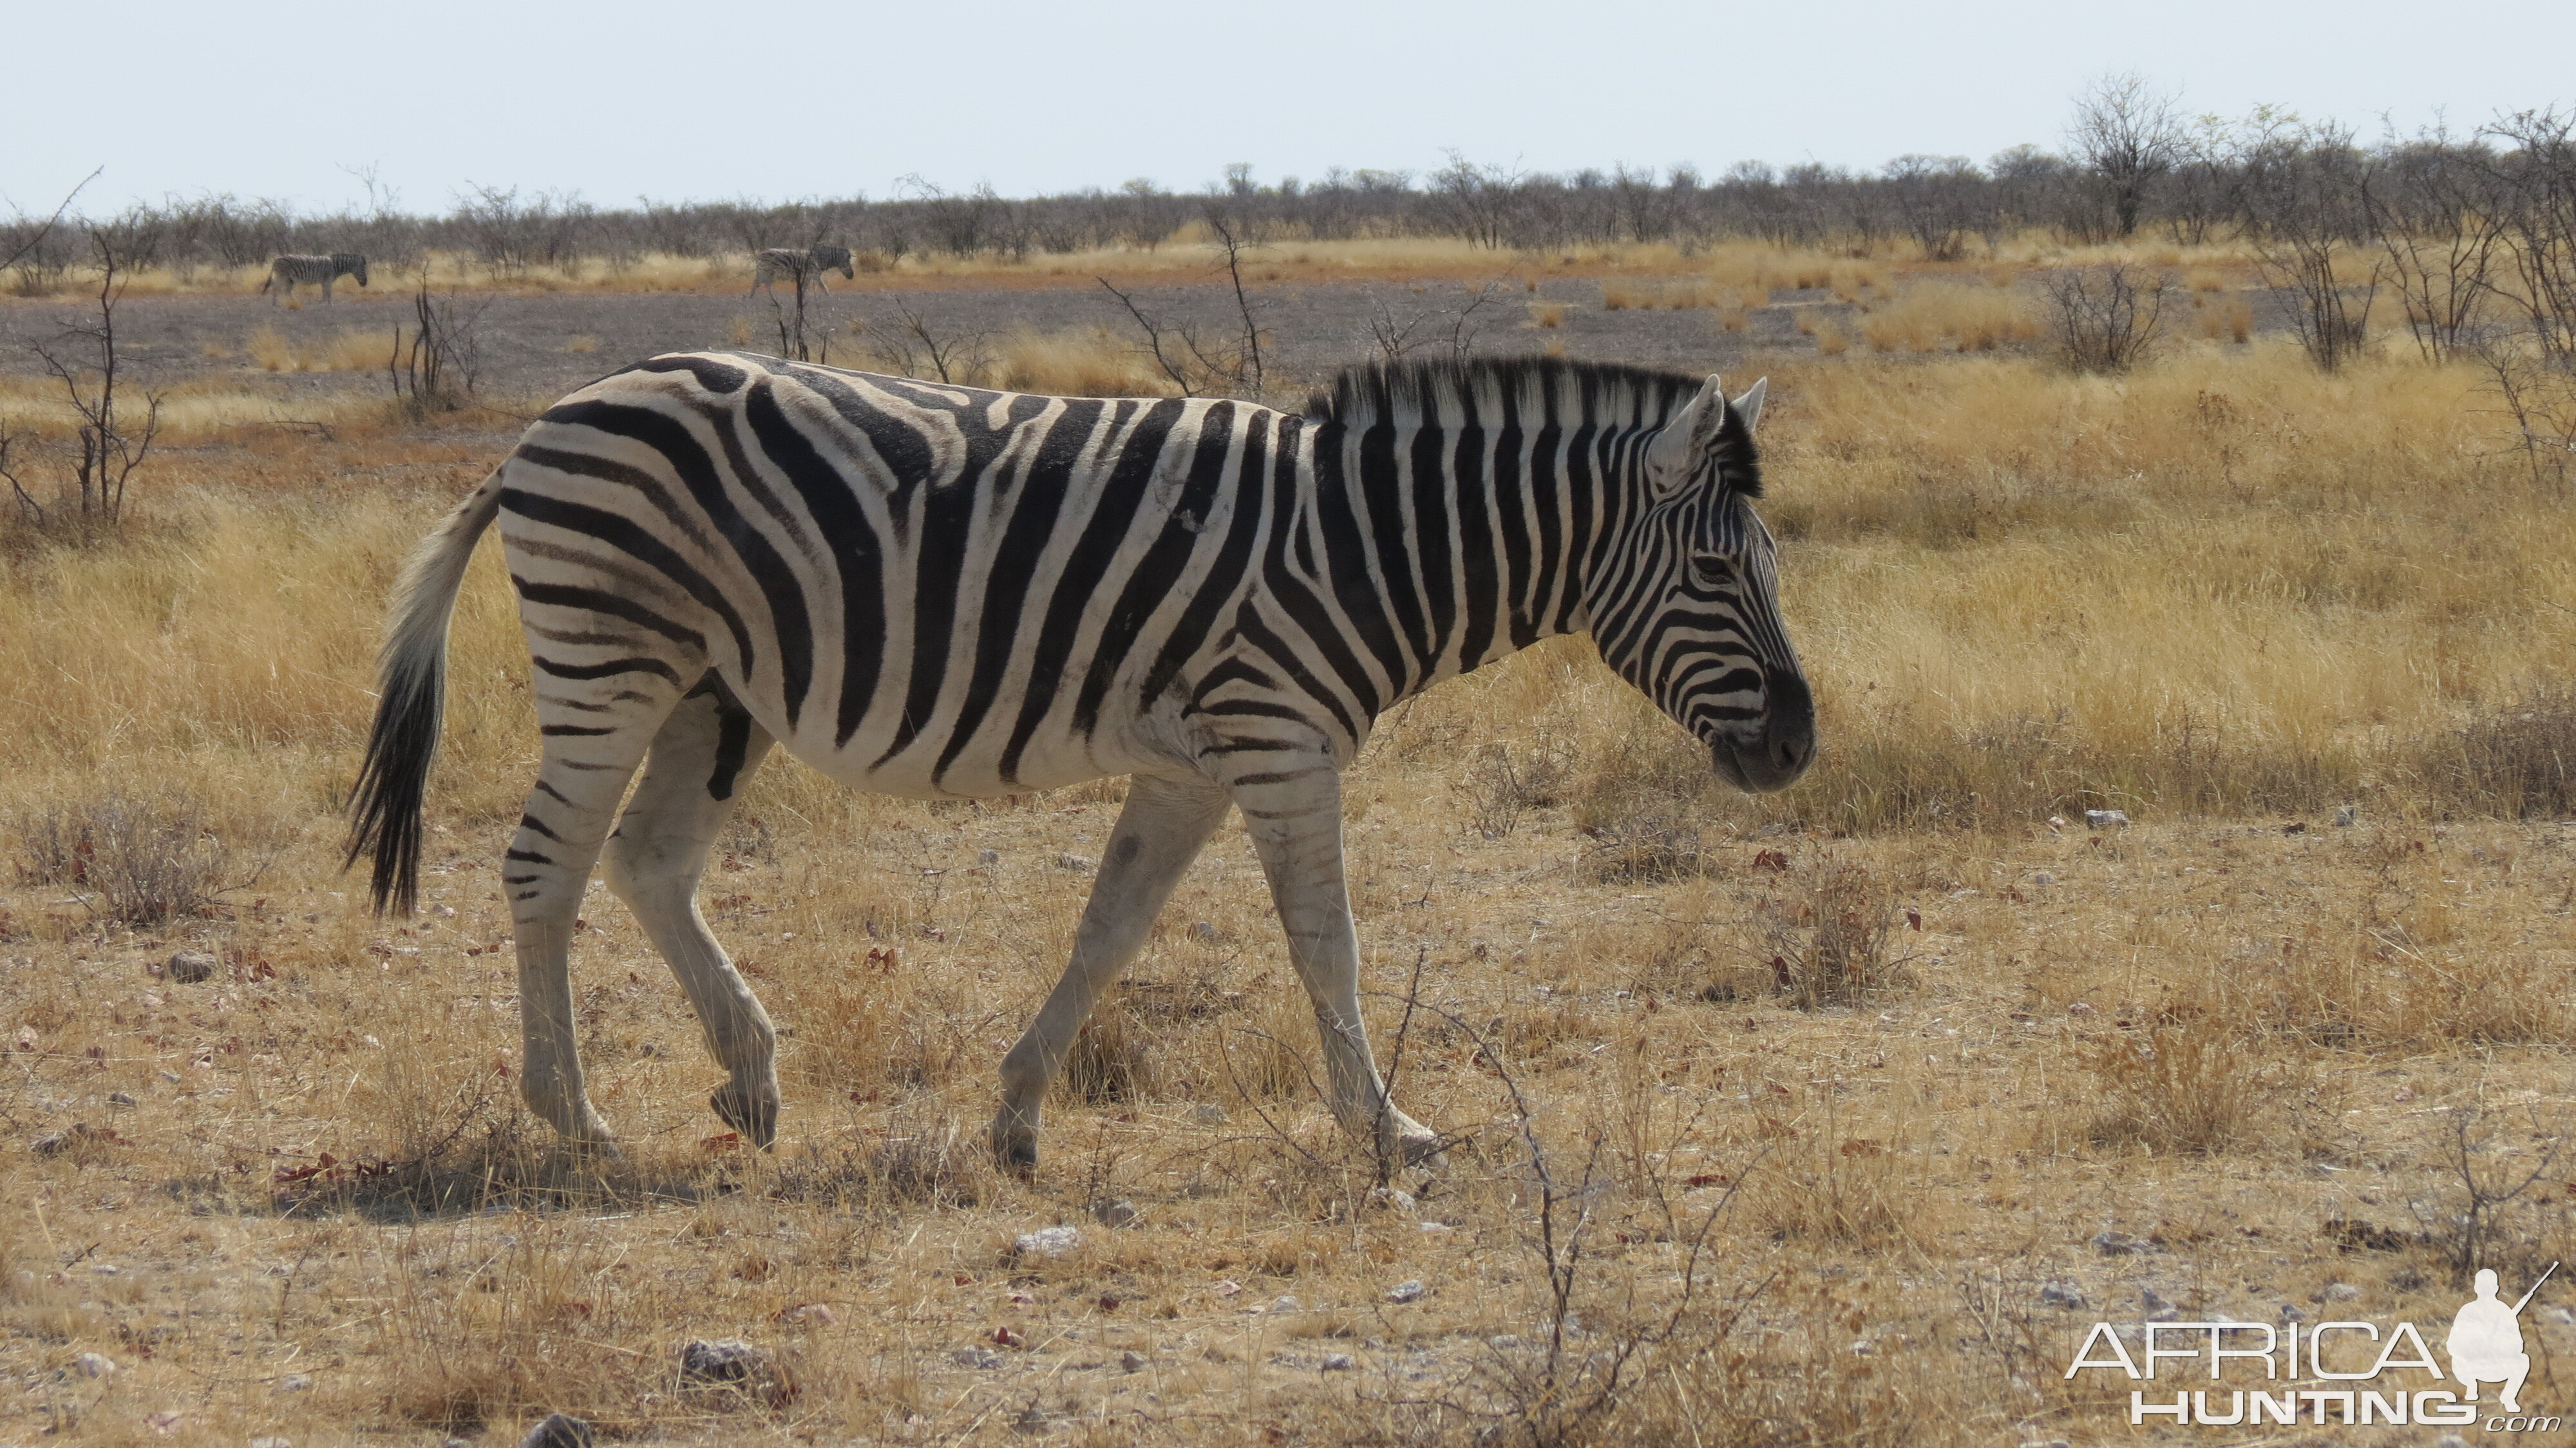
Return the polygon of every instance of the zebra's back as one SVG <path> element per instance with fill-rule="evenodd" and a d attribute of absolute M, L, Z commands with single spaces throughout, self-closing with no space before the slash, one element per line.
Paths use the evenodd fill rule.
<path fill-rule="evenodd" d="M 575 392 L 534 424 L 503 468 L 502 527 L 542 675 L 552 687 L 614 693 L 626 673 L 667 674 L 685 684 L 711 666 L 760 724 L 801 758 L 862 788 L 917 797 L 987 795 L 1170 766 L 1190 758 L 1189 701 L 1226 652 L 1226 623 L 1244 601 L 1301 420 L 1223 400 L 1068 399 L 950 387 L 737 354 L 682 354 L 647 361 Z"/>

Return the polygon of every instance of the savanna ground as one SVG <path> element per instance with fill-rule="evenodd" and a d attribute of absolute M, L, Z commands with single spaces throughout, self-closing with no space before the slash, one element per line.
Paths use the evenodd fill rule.
<path fill-rule="evenodd" d="M 596 892 L 574 958 L 594 1094 L 626 1142 L 615 1161 L 567 1157 L 516 1106 L 516 994 L 497 864 L 535 760 L 522 643 L 490 548 L 460 609 L 422 915 L 375 920 L 335 853 L 390 572 L 549 394 L 643 351 L 759 341 L 769 313 L 712 276 L 659 291 L 564 285 L 493 302 L 484 405 L 424 420 L 382 402 L 382 295 L 284 312 L 234 287 L 138 289 L 120 322 L 171 424 L 115 531 L 15 528 L 0 552 L 0 1161 L 0 1442 L 507 1444 L 552 1410 L 621 1441 L 2045 1443 L 2129 1436 L 2125 1379 L 2062 1373 L 2092 1321 L 2336 1314 L 2445 1325 L 2478 1262 L 2519 1286 L 2576 1245 L 2568 974 L 2576 962 L 2575 502 L 2513 452 L 2472 371 L 2426 366 L 2396 337 L 2334 377 L 2314 372 L 2225 253 L 2158 258 L 2187 288 L 2162 355 L 2126 378 L 2073 376 L 2040 356 L 2025 255 L 1968 267 L 1746 251 L 1521 259 L 1325 257 L 1255 278 L 1283 398 L 1411 318 L 1442 337 L 1476 296 L 1479 352 L 1539 351 L 1772 376 L 1764 431 L 1788 616 L 1818 691 L 1824 757 L 1792 792 L 1742 800 L 1578 639 L 1547 644 L 1392 711 L 1352 776 L 1346 814 L 1375 1033 L 1408 1111 L 1459 1138 L 1435 1174 L 1375 1161 L 1318 1111 L 1312 1029 L 1239 834 L 1209 849 L 1057 1092 L 1036 1177 L 997 1175 L 979 1152 L 998 1060 L 1058 971 L 1121 785 L 938 806 L 858 797 L 781 761 L 758 778 L 704 888 L 704 906 L 779 1020 L 790 1108 L 774 1155 L 721 1135 L 693 1019 L 620 905 Z M 857 365 L 908 306 L 938 337 L 978 336 L 975 376 L 1074 391 L 1154 385 L 1087 273 L 871 277 L 828 305 Z M 2576 1409 L 2575 1328 L 2546 1291 L 2526 1320 L 2537 1405 Z M 680 1348 L 742 1338 L 765 1364 L 733 1385 L 684 1380 Z M 22 367 L 0 393 L 38 460 L 62 421 Z M 1204 279 L 1140 265 L 1120 284 L 1221 321 Z M 69 303 L 16 303 L 0 328 L 40 338 Z M 1050 1226 L 1079 1229 L 1061 1254 L 1017 1246 Z"/>

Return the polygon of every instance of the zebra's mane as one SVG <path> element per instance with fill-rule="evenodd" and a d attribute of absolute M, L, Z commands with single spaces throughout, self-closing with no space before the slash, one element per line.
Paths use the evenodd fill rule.
<path fill-rule="evenodd" d="M 1305 413 L 1309 419 L 1363 428 L 1382 425 L 1399 427 L 1516 426 L 1660 426 L 1698 394 L 1703 380 L 1677 372 L 1539 356 L 1461 361 L 1369 363 L 1347 369 L 1311 395 Z M 1715 439 L 1720 475 L 1731 490 L 1751 498 L 1762 494 L 1758 451 L 1741 415 L 1730 407 Z"/>
<path fill-rule="evenodd" d="M 1508 412 L 1527 428 L 1547 419 L 1568 426 L 1584 423 L 1658 426 L 1696 394 L 1702 382 L 1681 373 L 1629 366 L 1532 356 L 1461 361 L 1372 362 L 1347 369 L 1309 398 L 1307 417 L 1354 426 L 1457 426 L 1471 419 L 1483 426 L 1496 426 Z"/>

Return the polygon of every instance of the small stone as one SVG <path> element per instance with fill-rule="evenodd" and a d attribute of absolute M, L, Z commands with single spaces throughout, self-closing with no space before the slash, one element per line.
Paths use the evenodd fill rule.
<path fill-rule="evenodd" d="M 680 1349 L 680 1375 L 685 1386 L 744 1385 L 764 1373 L 768 1365 L 768 1354 L 741 1339 L 691 1340 Z"/>
<path fill-rule="evenodd" d="M 92 1378 L 105 1378 L 118 1371 L 118 1365 L 111 1359 L 97 1352 L 83 1352 L 74 1359 L 72 1366 L 74 1372 L 83 1377 Z"/>
<path fill-rule="evenodd" d="M 977 861 L 978 865 L 988 867 L 999 864 L 1001 857 L 998 851 L 988 848 L 978 851 Z"/>
<path fill-rule="evenodd" d="M 1374 1203 L 1404 1215 L 1413 1215 L 1418 1209 L 1418 1202 L 1412 1194 L 1398 1189 L 1380 1187 L 1372 1190 L 1371 1198 Z"/>
<path fill-rule="evenodd" d="M 1087 872 L 1097 870 L 1099 862 L 1094 858 L 1072 853 L 1061 853 L 1054 859 L 1057 867 L 1068 871 Z"/>
<path fill-rule="evenodd" d="M 1014 1240 L 1014 1251 L 1021 1256 L 1056 1257 L 1071 1253 L 1080 1246 L 1081 1234 L 1078 1228 L 1070 1226 L 1056 1226 L 1018 1235 Z"/>
<path fill-rule="evenodd" d="M 2085 1001 L 2079 1000 L 2070 1003 L 2067 1008 L 2068 1015 L 2076 1016 L 2089 1016 L 2098 1014 L 2098 1008 Z"/>
<path fill-rule="evenodd" d="M 1294 1312 L 1300 1310 L 1302 1305 L 1295 1296 L 1282 1294 L 1270 1303 L 1268 1310 L 1273 1313 Z"/>
<path fill-rule="evenodd" d="M 1320 1365 L 1320 1370 L 1326 1372 L 1355 1370 L 1356 1366 L 1355 1357 L 1346 1353 L 1330 1353 L 1325 1356 Z"/>
<path fill-rule="evenodd" d="M 978 1345 L 957 1349 L 951 1355 L 951 1359 L 959 1366 L 972 1369 L 987 1370 L 998 1368 L 1003 1360 L 999 1354 L 987 1347 Z"/>
<path fill-rule="evenodd" d="M 110 1092 L 106 1099 L 109 1104 L 122 1107 L 130 1107 L 137 1104 L 136 1098 L 127 1092 L 121 1091 Z"/>
<path fill-rule="evenodd" d="M 1426 1294 L 1427 1288 L 1421 1280 L 1412 1279 L 1397 1284 L 1386 1291 L 1384 1295 L 1387 1301 L 1398 1304 L 1408 1304 L 1419 1300 Z"/>
<path fill-rule="evenodd" d="M 2466 1440 L 2460 1435 L 2447 1433 L 2436 1439 L 2436 1448 L 2467 1448 Z"/>
<path fill-rule="evenodd" d="M 1418 1230 L 1426 1234 L 1445 1234 L 1450 1232 L 1454 1229 L 1448 1224 L 1435 1221 L 1425 1221 L 1417 1224 Z"/>
<path fill-rule="evenodd" d="M 2042 1285 L 2038 1297 L 2043 1305 L 2078 1311 L 2088 1306 L 2088 1301 L 2084 1293 L 2072 1283 L 2052 1282 Z"/>
<path fill-rule="evenodd" d="M 2279 1310 L 2279 1316 L 2282 1321 L 2290 1323 L 2298 1323 L 2306 1320 L 2308 1315 L 2295 1304 L 2282 1303 Z"/>
<path fill-rule="evenodd" d="M 1122 1199 L 1095 1202 L 1091 1209 L 1093 1217 L 1103 1226 L 1113 1229 L 1123 1228 L 1131 1225 L 1137 1220 L 1138 1212 L 1131 1201 Z"/>
<path fill-rule="evenodd" d="M 182 984 L 202 983 L 212 978 L 220 963 L 218 957 L 212 953 L 195 951 L 182 951 L 171 956 L 165 966 L 165 977 L 173 983 Z"/>
<path fill-rule="evenodd" d="M 1221 1105 L 1211 1102 L 1198 1104 L 1193 1113 L 1195 1121 L 1204 1125 L 1225 1124 L 1230 1118 L 1226 1110 Z"/>
<path fill-rule="evenodd" d="M 2051 872 L 2043 870 L 2034 872 L 2031 877 L 2032 882 L 2035 886 L 2044 887 L 2052 885 L 2055 877 Z"/>
<path fill-rule="evenodd" d="M 275 1386 L 277 1392 L 299 1392 L 309 1390 L 313 1384 L 310 1375 L 300 1373 L 291 1373 L 280 1377 Z"/>
<path fill-rule="evenodd" d="M 291 1440 L 277 1436 L 265 1436 L 250 1440 L 249 1448 L 292 1448 Z"/>
<path fill-rule="evenodd" d="M 2151 1312 L 2161 1311 L 2173 1307 L 2173 1303 L 2166 1299 L 2151 1286 L 2142 1286 L 2139 1291 L 2142 1309 Z"/>
<path fill-rule="evenodd" d="M 2142 1253 L 2146 1250 L 2146 1245 L 2130 1234 L 2108 1230 L 2096 1234 L 2089 1242 L 2101 1255 L 2114 1256 Z"/>
<path fill-rule="evenodd" d="M 2131 822 L 2125 811 L 2102 809 L 2086 809 L 2085 816 L 2089 827 L 2096 830 L 2110 828 L 2126 828 Z"/>
<path fill-rule="evenodd" d="M 2542 1312 L 2543 1319 L 2561 1326 L 2576 1326 L 2576 1313 L 2565 1307 L 2553 1307 Z"/>
<path fill-rule="evenodd" d="M 587 1421 L 560 1412 L 550 1414 L 532 1427 L 521 1441 L 520 1448 L 593 1448 L 594 1438 L 593 1429 Z"/>
<path fill-rule="evenodd" d="M 1190 932 L 1194 937 L 1203 941 L 1213 941 L 1218 938 L 1219 932 L 1212 922 L 1202 920 L 1193 923 L 1190 928 Z"/>
<path fill-rule="evenodd" d="M 1231 1280 L 1222 1279 L 1211 1285 L 1210 1290 L 1213 1295 L 1221 1297 L 1230 1297 L 1238 1294 L 1243 1290 L 1239 1284 Z"/>
<path fill-rule="evenodd" d="M 1857 1339 L 1850 1344 L 1849 1351 L 1855 1356 L 1872 1356 L 1875 1352 L 1875 1344 L 1866 1339 Z"/>
<path fill-rule="evenodd" d="M 1148 1365 L 1149 1359 L 1140 1353 L 1131 1350 L 1120 1353 L 1119 1364 L 1124 1371 L 1131 1374 L 1139 1372 Z"/>
<path fill-rule="evenodd" d="M 2345 804 L 2338 809 L 2333 821 L 2335 826 L 2347 828 L 2353 826 L 2357 821 L 2357 805 Z"/>
<path fill-rule="evenodd" d="M 820 1303 L 809 1303 L 791 1306 L 779 1313 L 779 1319 L 783 1324 L 804 1326 L 827 1327 L 835 1325 L 838 1319 L 836 1313 L 829 1305 Z"/>
<path fill-rule="evenodd" d="M 2341 1302 L 2357 1300 L 2363 1295 L 2360 1288 L 2352 1284 L 2337 1282 L 2329 1285 L 2324 1291 L 2323 1300 Z"/>
<path fill-rule="evenodd" d="M 1507 1349 L 1516 1347 L 1520 1345 L 1520 1338 L 1514 1334 L 1499 1334 L 1489 1337 L 1487 1345 L 1491 1348 L 1498 1349 Z"/>
<path fill-rule="evenodd" d="M 1016 1431 L 1029 1434 L 1045 1433 L 1049 1422 L 1034 1400 L 1011 1421 L 1011 1427 Z"/>

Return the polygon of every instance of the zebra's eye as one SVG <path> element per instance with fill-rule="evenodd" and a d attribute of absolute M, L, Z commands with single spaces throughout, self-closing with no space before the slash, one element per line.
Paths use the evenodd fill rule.
<path fill-rule="evenodd" d="M 1703 588 L 1716 588 L 1725 586 L 1731 578 L 1733 570 L 1728 560 L 1719 554 L 1695 553 L 1690 557 L 1689 568 L 1692 581 Z"/>

